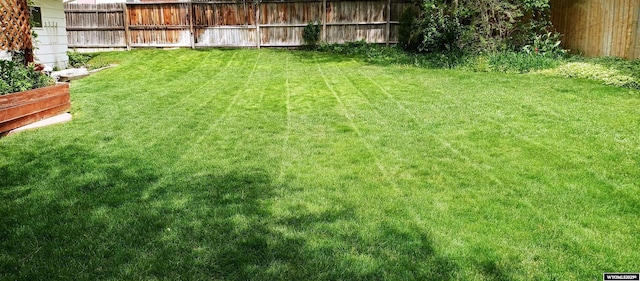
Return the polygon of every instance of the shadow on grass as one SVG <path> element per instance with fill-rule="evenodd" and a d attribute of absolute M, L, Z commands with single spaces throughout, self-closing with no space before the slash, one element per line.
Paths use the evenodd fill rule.
<path fill-rule="evenodd" d="M 385 220 L 363 231 L 354 207 L 338 200 L 335 209 L 314 213 L 301 204 L 288 204 L 291 211 L 288 215 L 275 215 L 272 206 L 278 200 L 274 189 L 289 190 L 287 186 L 274 183 L 270 175 L 259 167 L 237 170 L 186 171 L 162 172 L 153 169 L 153 164 L 133 155 L 112 155 L 77 144 L 58 144 L 49 141 L 41 152 L 35 153 L 27 149 L 1 152 L 0 177 L 0 279 L 17 280 L 66 279 L 81 280 L 109 279 L 224 280 L 362 280 L 385 279 L 420 280 L 450 280 L 455 272 L 455 263 L 437 254 L 427 232 Z"/>

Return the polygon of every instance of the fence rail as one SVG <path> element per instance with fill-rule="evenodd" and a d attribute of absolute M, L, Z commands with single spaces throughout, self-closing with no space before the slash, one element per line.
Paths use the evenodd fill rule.
<path fill-rule="evenodd" d="M 232 1 L 200 1 L 184 2 L 97 4 L 66 4 L 65 9 L 69 47 L 79 50 L 114 49 L 126 49 L 140 47 L 290 47 L 303 45 L 302 35 L 304 27 L 310 22 L 315 22 L 322 26 L 322 38 L 324 42 L 335 43 L 363 40 L 372 43 L 397 43 L 400 13 L 408 6 L 414 4 L 409 0 L 341 1 L 337 0 L 292 0 Z"/>

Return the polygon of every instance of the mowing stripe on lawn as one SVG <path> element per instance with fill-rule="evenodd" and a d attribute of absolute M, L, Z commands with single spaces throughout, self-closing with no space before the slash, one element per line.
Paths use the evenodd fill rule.
<path fill-rule="evenodd" d="M 205 151 L 202 148 L 209 145 L 203 142 L 222 123 L 236 103 L 242 89 L 242 87 L 228 82 L 230 76 L 236 77 L 244 73 L 249 72 L 246 80 L 250 80 L 251 72 L 244 70 L 249 69 L 245 67 L 248 60 L 243 59 L 239 68 L 232 67 L 239 52 L 234 52 L 230 59 L 220 71 L 211 76 L 204 76 L 203 80 L 196 80 L 202 85 L 198 86 L 187 103 L 188 105 L 197 105 L 184 116 L 184 122 L 194 122 L 197 124 L 191 127 L 177 126 L 178 139 L 184 139 L 183 146 L 176 151 L 176 157 L 171 165 L 172 170 L 181 171 L 185 167 L 192 167 L 186 164 L 200 158 Z M 167 185 L 167 181 L 176 180 L 172 177 L 166 177 L 157 183 L 157 187 Z M 219 111 L 213 111 L 213 106 L 217 107 Z M 213 87 L 214 92 L 208 87 Z M 227 105 L 222 107 L 218 105 Z"/>
<path fill-rule="evenodd" d="M 282 151 L 283 156 L 281 162 L 281 168 L 276 181 L 279 183 L 283 183 L 285 174 L 288 168 L 292 164 L 290 159 L 291 155 L 289 146 L 289 142 L 291 131 L 291 91 L 289 81 L 291 73 L 289 64 L 290 58 L 288 55 L 285 62 L 285 91 L 284 93 L 286 97 L 285 99 L 286 115 L 286 128 Z"/>
<path fill-rule="evenodd" d="M 348 120 L 350 126 L 354 129 L 361 141 L 361 142 L 366 148 L 370 155 L 374 158 L 374 162 L 377 167 L 383 174 L 387 182 L 393 185 L 393 183 L 390 179 L 389 174 L 386 169 L 381 163 L 371 144 L 364 138 L 362 133 L 358 126 L 355 123 L 352 115 L 349 111 L 342 99 L 338 96 L 336 92 L 330 84 L 319 63 L 316 62 L 319 71 L 321 75 L 324 80 L 326 86 L 330 91 L 340 106 L 343 112 L 343 116 Z"/>
<path fill-rule="evenodd" d="M 450 151 L 454 156 L 461 159 L 470 167 L 478 171 L 478 175 L 486 178 L 498 185 L 502 185 L 502 183 L 496 176 L 482 168 L 470 158 L 464 155 L 465 153 L 454 147 L 451 143 L 446 141 L 427 128 L 422 126 L 420 120 L 415 113 L 409 111 L 390 94 L 383 89 L 377 84 L 373 82 L 374 85 L 384 93 L 386 97 L 392 100 L 399 109 L 403 111 L 410 117 L 410 121 L 417 125 L 417 130 L 422 133 L 429 135 L 443 147 Z M 348 92 L 356 92 L 363 96 L 366 96 L 362 90 L 364 88 L 370 88 L 365 85 L 355 85 L 352 80 L 349 80 L 352 86 L 352 90 Z M 380 108 L 369 103 L 372 108 L 380 115 Z M 349 79 L 349 75 L 342 75 L 345 79 Z M 368 80 L 373 81 L 369 77 Z M 372 119 L 370 118 L 366 120 Z"/>

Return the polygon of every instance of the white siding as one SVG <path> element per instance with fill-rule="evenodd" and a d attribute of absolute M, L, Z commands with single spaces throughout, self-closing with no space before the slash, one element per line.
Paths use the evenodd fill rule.
<path fill-rule="evenodd" d="M 58 67 L 62 69 L 66 68 L 68 64 L 68 57 L 66 53 L 68 49 L 67 44 L 66 26 L 63 1 L 57 0 L 34 0 L 34 7 L 41 7 L 42 21 L 43 27 L 33 29 L 38 35 L 34 43 L 36 59 L 40 62 L 52 67 Z"/>
<path fill-rule="evenodd" d="M 11 58 L 11 57 L 7 51 L 5 50 L 0 50 L 0 60 L 10 60 Z"/>

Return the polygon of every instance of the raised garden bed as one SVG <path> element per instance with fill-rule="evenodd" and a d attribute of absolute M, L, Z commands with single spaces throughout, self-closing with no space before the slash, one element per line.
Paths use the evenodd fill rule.
<path fill-rule="evenodd" d="M 70 107 L 70 92 L 68 83 L 60 83 L 55 85 L 42 88 L 9 94 L 0 96 L 0 134 L 38 121 L 47 118 L 61 114 L 69 111 Z"/>

